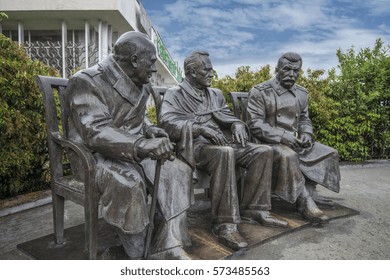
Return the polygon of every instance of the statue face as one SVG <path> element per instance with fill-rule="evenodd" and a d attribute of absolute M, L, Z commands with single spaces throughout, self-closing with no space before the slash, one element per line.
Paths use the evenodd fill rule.
<path fill-rule="evenodd" d="M 120 66 L 126 75 L 138 86 L 149 83 L 153 73 L 157 71 L 156 68 L 155 63 L 157 59 L 156 50 L 152 42 L 145 42 L 143 47 L 135 54 L 130 55 L 124 59 L 118 60 L 117 62 Z"/>
<path fill-rule="evenodd" d="M 136 67 L 136 68 L 131 78 L 135 84 L 142 85 L 140 84 L 145 84 L 149 83 L 153 73 L 157 71 L 156 68 L 155 63 L 157 59 L 156 50 L 155 48 L 152 44 L 151 46 L 147 46 L 144 50 L 140 51 L 139 55 L 137 56 Z"/>
<path fill-rule="evenodd" d="M 284 59 L 284 61 L 282 65 L 278 69 L 277 73 L 277 77 L 280 83 L 283 87 L 288 89 L 292 87 L 295 83 L 298 78 L 300 72 L 301 66 L 301 62 L 291 62 L 286 59 Z"/>
<path fill-rule="evenodd" d="M 206 88 L 211 86 L 211 82 L 213 77 L 213 67 L 210 60 L 208 56 L 201 56 L 201 59 L 194 69 L 194 73 L 191 74 L 193 83 L 194 82 L 194 87 L 201 89 L 206 89 Z"/>

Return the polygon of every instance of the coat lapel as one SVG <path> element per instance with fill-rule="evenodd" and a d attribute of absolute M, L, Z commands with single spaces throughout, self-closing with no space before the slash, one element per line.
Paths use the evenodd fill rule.
<path fill-rule="evenodd" d="M 99 61 L 99 65 L 103 70 L 106 74 L 110 82 L 113 87 L 120 95 L 134 106 L 138 103 L 139 99 L 142 98 L 141 91 L 131 80 L 122 70 L 120 67 L 110 55 L 108 58 L 100 62 Z"/>

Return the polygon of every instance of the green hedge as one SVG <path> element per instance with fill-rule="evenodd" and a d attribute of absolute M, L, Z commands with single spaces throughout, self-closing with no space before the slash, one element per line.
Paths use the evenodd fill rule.
<path fill-rule="evenodd" d="M 33 61 L 28 57 L 23 49 L 3 35 L 0 34 L 0 147 L 0 198 L 3 198 L 19 194 L 47 188 L 49 179 L 48 168 L 48 156 L 46 136 L 46 130 L 43 109 L 42 96 L 34 80 L 34 75 L 46 75 L 57 76 L 57 72 L 53 69 L 45 65 L 38 61 Z"/>

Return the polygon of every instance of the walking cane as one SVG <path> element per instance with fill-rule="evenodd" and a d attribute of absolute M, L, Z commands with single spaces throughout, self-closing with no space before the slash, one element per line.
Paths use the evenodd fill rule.
<path fill-rule="evenodd" d="M 156 210 L 157 195 L 159 186 L 161 167 L 164 163 L 162 159 L 158 159 L 156 165 L 155 173 L 154 182 L 153 194 L 152 199 L 149 216 L 149 228 L 148 228 L 146 240 L 144 254 L 144 258 L 147 259 L 149 255 L 149 248 L 151 243 L 152 235 L 154 227 L 154 218 Z"/>

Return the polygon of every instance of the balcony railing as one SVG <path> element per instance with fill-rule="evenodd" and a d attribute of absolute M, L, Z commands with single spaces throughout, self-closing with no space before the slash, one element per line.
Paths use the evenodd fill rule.
<path fill-rule="evenodd" d="M 44 63 L 56 69 L 61 73 L 63 68 L 62 51 L 62 45 L 60 41 L 50 42 L 41 42 L 37 41 L 35 42 L 27 42 L 23 45 L 26 51 L 30 58 L 42 61 Z M 86 52 L 85 48 L 85 44 L 68 42 L 66 44 L 66 76 L 69 77 L 73 74 L 78 70 L 85 67 L 85 56 Z M 89 46 L 88 46 L 89 66 L 95 65 L 98 61 L 98 47 L 96 42 L 90 42 Z"/>

